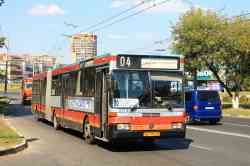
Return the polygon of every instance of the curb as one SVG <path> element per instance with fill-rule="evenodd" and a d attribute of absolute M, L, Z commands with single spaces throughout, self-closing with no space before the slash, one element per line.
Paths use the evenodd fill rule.
<path fill-rule="evenodd" d="M 230 117 L 239 118 L 246 119 L 250 119 L 250 116 L 236 115 L 227 114 L 223 114 L 224 117 Z"/>
<path fill-rule="evenodd" d="M 22 143 L 13 147 L 1 150 L 0 151 L 0 156 L 12 154 L 14 154 L 23 150 L 27 148 L 28 146 L 27 140 L 25 138 Z"/>
<path fill-rule="evenodd" d="M 14 154 L 18 152 L 22 151 L 28 147 L 28 143 L 24 136 L 17 131 L 17 129 L 12 126 L 7 119 L 4 118 L 6 122 L 9 126 L 12 129 L 21 137 L 19 138 L 23 138 L 23 139 L 22 143 L 19 144 L 15 146 L 8 148 L 4 149 L 0 149 L 0 156 L 12 154 Z"/>

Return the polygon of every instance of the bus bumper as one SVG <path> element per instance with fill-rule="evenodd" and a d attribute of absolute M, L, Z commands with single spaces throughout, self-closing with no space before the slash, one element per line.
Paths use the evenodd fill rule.
<path fill-rule="evenodd" d="M 186 136 L 186 126 L 185 126 L 181 129 L 174 129 L 163 131 L 135 131 L 121 130 L 117 130 L 115 126 L 113 126 L 110 128 L 109 137 L 111 139 L 116 139 L 129 140 L 146 139 L 150 138 L 157 139 L 174 139 L 185 138 Z M 145 133 L 155 133 L 155 132 L 159 134 L 158 136 L 145 136 Z"/>
<path fill-rule="evenodd" d="M 220 121 L 222 118 L 222 116 L 195 116 L 191 118 L 193 119 L 191 120 L 198 121 L 206 121 L 215 120 Z"/>

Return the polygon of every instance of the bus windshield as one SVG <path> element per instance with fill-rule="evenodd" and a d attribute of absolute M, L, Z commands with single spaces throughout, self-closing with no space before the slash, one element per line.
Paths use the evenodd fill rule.
<path fill-rule="evenodd" d="M 171 74 L 164 72 L 135 71 L 114 71 L 112 75 L 113 85 L 112 101 L 112 107 L 119 108 L 167 108 L 171 109 L 173 107 L 182 107 L 182 87 L 181 85 L 182 77 Z"/>
<path fill-rule="evenodd" d="M 32 84 L 30 83 L 28 84 L 26 84 L 26 89 L 31 89 L 32 88 Z"/>

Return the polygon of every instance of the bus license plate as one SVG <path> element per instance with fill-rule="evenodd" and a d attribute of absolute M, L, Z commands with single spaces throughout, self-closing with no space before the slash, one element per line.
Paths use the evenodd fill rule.
<path fill-rule="evenodd" d="M 160 132 L 144 132 L 144 134 L 142 134 L 146 137 L 155 136 L 160 136 Z"/>

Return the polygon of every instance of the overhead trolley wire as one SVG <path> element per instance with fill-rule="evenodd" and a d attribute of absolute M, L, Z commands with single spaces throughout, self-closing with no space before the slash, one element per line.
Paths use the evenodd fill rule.
<path fill-rule="evenodd" d="M 126 13 L 131 11 L 149 2 L 154 1 L 152 0 L 144 0 L 139 3 L 119 13 L 115 15 L 109 17 L 98 22 L 97 23 L 90 26 L 79 32 L 78 33 L 86 32 L 101 25 L 102 24 L 104 24 L 113 20 L 125 14 Z"/>
<path fill-rule="evenodd" d="M 171 0 L 165 0 L 158 3 L 155 3 L 152 5 L 141 10 L 139 10 L 139 11 L 129 15 L 125 17 L 123 17 L 108 24 L 100 27 L 101 28 L 97 28 L 93 30 L 90 31 L 93 33 L 97 31 L 99 31 L 115 24 L 123 21 L 135 16 L 147 11 L 148 10 L 149 10 L 158 6 L 164 5 L 163 4 L 168 2 L 169 1 Z"/>

